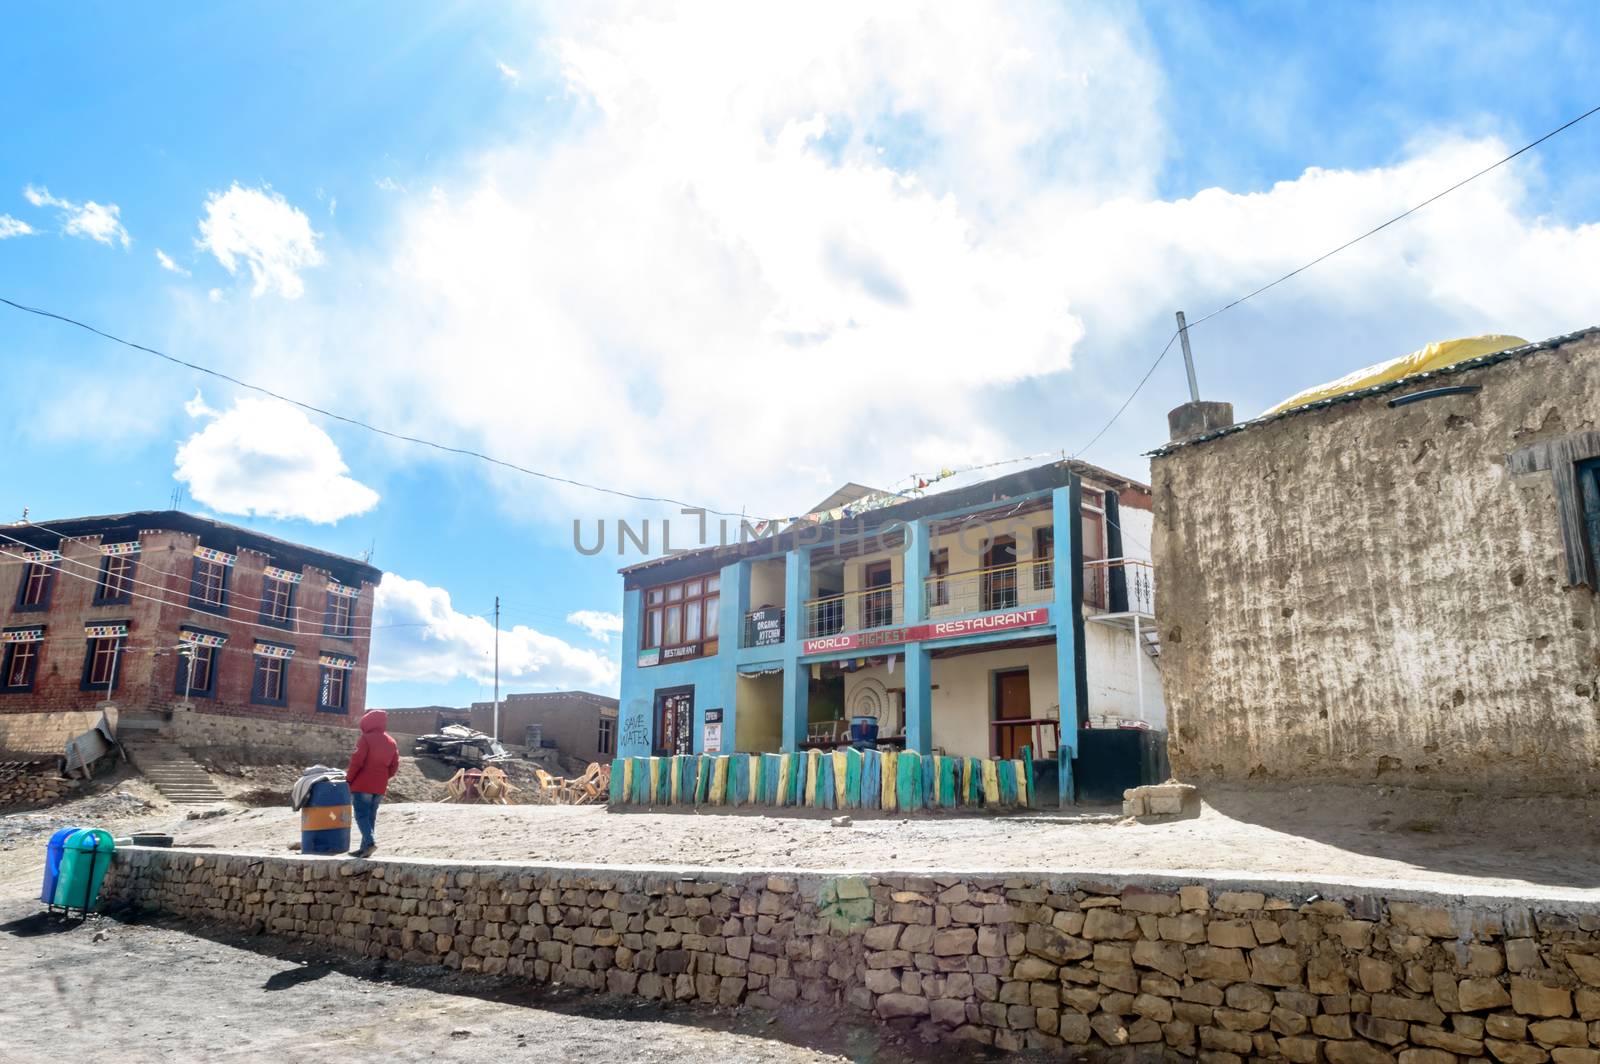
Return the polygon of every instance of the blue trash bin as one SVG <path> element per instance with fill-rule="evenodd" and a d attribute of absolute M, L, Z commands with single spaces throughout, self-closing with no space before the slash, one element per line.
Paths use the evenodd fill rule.
<path fill-rule="evenodd" d="M 50 837 L 47 846 L 47 856 L 40 899 L 48 905 L 53 905 L 60 868 L 65 849 L 65 842 L 68 837 L 82 829 L 78 827 L 68 827 L 59 830 Z"/>
<path fill-rule="evenodd" d="M 352 815 L 350 790 L 347 783 L 322 780 L 312 786 L 308 800 L 302 808 L 302 854 L 342 854 L 349 851 Z"/>

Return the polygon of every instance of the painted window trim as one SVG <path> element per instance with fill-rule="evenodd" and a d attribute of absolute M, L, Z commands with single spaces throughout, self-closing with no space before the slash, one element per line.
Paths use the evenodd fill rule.
<path fill-rule="evenodd" d="M 251 704 L 282 708 L 287 707 L 289 688 L 289 669 L 293 658 L 281 658 L 252 654 Z M 266 661 L 277 661 L 282 663 L 281 672 L 282 680 L 281 684 L 282 696 L 277 699 L 268 699 L 262 692 L 264 671 L 261 663 Z"/>
<path fill-rule="evenodd" d="M 202 558 L 194 557 L 190 580 L 189 606 L 193 609 L 218 615 L 226 615 L 228 611 L 228 601 L 231 588 L 232 567 Z M 218 603 L 207 602 L 199 595 L 199 569 L 200 565 L 217 565 L 222 569 L 221 597 Z"/>
<path fill-rule="evenodd" d="M 0 694 L 28 694 L 34 691 L 36 680 L 44 643 L 42 639 L 37 641 L 25 643 L 20 642 L 4 644 L 4 652 L 0 654 Z M 33 656 L 28 671 L 26 685 L 8 686 L 3 682 L 10 675 L 15 649 L 22 646 L 38 646 Z"/>
<path fill-rule="evenodd" d="M 299 585 L 291 581 L 280 581 L 264 573 L 262 583 L 261 606 L 258 618 L 259 623 L 288 631 L 295 629 L 295 614 L 297 603 Z M 271 616 L 267 610 L 267 586 L 269 582 L 287 583 L 288 591 L 285 618 L 279 619 Z"/>
<path fill-rule="evenodd" d="M 175 672 L 174 694 L 182 696 L 187 693 L 190 698 L 197 697 L 215 699 L 217 690 L 217 674 L 220 663 L 220 655 L 216 652 L 224 648 L 212 646 L 205 648 L 211 651 L 211 664 L 208 688 L 189 688 L 186 684 L 186 666 L 187 660 L 181 652 L 177 654 L 177 666 Z M 196 628 L 186 628 L 179 631 L 188 631 L 206 635 L 225 636 L 225 633 L 211 632 Z"/>
<path fill-rule="evenodd" d="M 21 569 L 21 579 L 17 592 L 13 612 L 47 612 L 50 608 L 57 575 L 56 568 L 48 563 L 40 562 L 29 562 Z M 24 599 L 31 569 L 37 565 L 44 569 L 46 573 L 41 601 L 35 604 L 25 604 Z"/>
<path fill-rule="evenodd" d="M 354 669 L 339 669 L 324 665 L 319 665 L 317 704 L 317 711 L 322 713 L 337 714 L 348 716 L 350 711 L 350 684 L 349 675 Z M 336 706 L 328 704 L 324 700 L 328 675 L 333 672 L 345 673 L 342 690 L 345 704 Z"/>
<path fill-rule="evenodd" d="M 92 602 L 93 606 L 118 605 L 126 605 L 132 603 L 132 588 L 137 579 L 138 566 L 137 555 L 130 554 L 122 555 L 104 555 L 95 586 Z M 119 594 L 110 596 L 105 594 L 107 576 L 112 563 L 126 561 L 129 567 L 125 577 L 126 589 Z"/>
<path fill-rule="evenodd" d="M 326 592 L 327 598 L 325 609 L 322 634 L 327 637 L 354 642 L 354 624 L 360 595 L 348 596 L 341 596 L 330 590 Z M 333 606 L 336 599 L 347 601 L 349 605 L 349 613 L 342 631 L 333 625 Z"/>
<path fill-rule="evenodd" d="M 720 570 L 641 589 L 640 651 L 659 650 L 665 662 L 667 650 L 698 646 L 698 653 L 675 656 L 672 661 L 684 661 L 715 656 L 720 648 L 722 618 L 721 603 Z M 681 629 L 690 602 L 699 603 L 700 633 L 694 640 L 683 640 Z M 671 644 L 666 641 L 666 612 L 670 607 L 680 610 L 680 641 Z M 708 604 L 714 598 L 717 602 L 717 633 L 708 638 L 704 631 Z M 651 613 L 659 613 L 661 617 L 661 640 L 651 643 Z M 687 585 L 701 582 L 700 594 L 691 596 L 687 594 Z M 672 589 L 679 589 L 679 598 L 670 600 L 667 593 Z M 652 602 L 651 595 L 660 592 L 660 601 Z M 711 581 L 718 585 L 714 590 L 710 586 Z"/>
<path fill-rule="evenodd" d="M 104 692 L 107 699 L 113 697 L 124 680 L 124 669 L 120 659 L 126 654 L 128 635 L 91 638 L 85 638 L 85 654 L 79 690 L 86 692 Z M 109 638 L 116 642 L 116 647 L 112 674 L 107 683 L 103 684 L 90 682 L 94 657 L 94 644 Z M 131 626 L 130 621 L 98 622 L 96 623 L 119 623 Z"/>

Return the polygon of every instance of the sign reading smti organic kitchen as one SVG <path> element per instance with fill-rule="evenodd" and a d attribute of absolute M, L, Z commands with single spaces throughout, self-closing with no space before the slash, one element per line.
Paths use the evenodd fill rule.
<path fill-rule="evenodd" d="M 812 654 L 869 649 L 919 641 L 939 639 L 1038 626 L 1048 623 L 1049 611 L 1046 606 L 974 617 L 808 639 L 803 643 L 802 654 Z"/>

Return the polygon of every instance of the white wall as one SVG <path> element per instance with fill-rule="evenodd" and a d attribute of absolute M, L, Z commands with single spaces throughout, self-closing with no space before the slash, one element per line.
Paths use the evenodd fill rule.
<path fill-rule="evenodd" d="M 1086 620 L 1085 629 L 1085 655 L 1088 686 L 1088 709 L 1091 725 L 1100 726 L 1102 721 L 1141 720 L 1154 729 L 1166 729 L 1166 710 L 1160 670 L 1148 654 L 1136 646 L 1132 631 Z M 1144 712 L 1139 712 L 1138 683 L 1134 670 L 1136 665 L 1142 675 Z"/>

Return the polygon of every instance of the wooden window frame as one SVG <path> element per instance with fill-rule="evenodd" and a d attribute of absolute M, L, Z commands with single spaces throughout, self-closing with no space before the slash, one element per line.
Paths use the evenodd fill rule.
<path fill-rule="evenodd" d="M 0 655 L 0 693 L 30 693 L 34 688 L 43 640 L 21 642 L 9 642 L 4 645 L 4 653 Z M 11 682 L 16 666 L 17 657 L 25 652 L 27 656 L 24 666 L 25 679 L 20 683 L 15 684 Z"/>
<path fill-rule="evenodd" d="M 601 716 L 598 721 L 597 752 L 602 755 L 611 755 L 615 753 L 616 745 L 617 719 Z"/>
<path fill-rule="evenodd" d="M 318 712 L 341 713 L 349 714 L 349 681 L 346 674 L 353 670 L 322 665 L 320 669 L 318 694 Z M 336 687 L 338 695 L 337 700 L 330 700 L 329 695 Z"/>
<path fill-rule="evenodd" d="M 664 652 L 681 647 L 699 645 L 699 652 L 675 660 L 690 659 L 714 654 L 720 641 L 720 572 L 714 572 L 644 589 L 640 640 L 642 650 L 658 649 Z M 676 641 L 668 641 L 667 613 L 672 610 L 678 611 L 679 628 Z M 691 603 L 698 608 L 698 628 L 691 639 L 687 627 L 687 619 Z M 709 618 L 714 618 L 711 632 L 707 632 Z M 696 593 L 690 594 L 690 585 L 698 585 Z"/>
<path fill-rule="evenodd" d="M 291 581 L 263 575 L 261 608 L 259 619 L 261 623 L 287 629 L 293 627 L 296 589 L 298 585 Z M 283 616 L 279 616 L 274 608 L 281 599 Z"/>
<path fill-rule="evenodd" d="M 227 601 L 230 579 L 231 567 L 221 562 L 195 557 L 191 578 L 190 603 L 192 608 L 214 613 L 226 613 Z M 211 578 L 214 574 L 217 578 L 215 583 L 216 599 L 209 596 L 213 585 Z"/>
<path fill-rule="evenodd" d="M 251 689 L 251 700 L 252 704 L 282 707 L 287 705 L 288 678 L 288 669 L 289 659 L 263 654 L 253 654 L 254 659 Z M 278 695 L 274 697 L 266 693 L 268 677 L 275 672 L 277 676 Z"/>
<path fill-rule="evenodd" d="M 19 611 L 44 611 L 49 609 L 54 585 L 55 568 L 51 563 L 31 561 L 23 568 L 15 609 Z M 37 587 L 37 597 L 30 595 L 30 591 Z"/>
<path fill-rule="evenodd" d="M 1033 590 L 1052 590 L 1055 586 L 1054 562 L 1055 554 L 1054 525 L 1046 525 L 1033 529 Z M 1039 564 L 1046 560 L 1051 564 Z"/>
<path fill-rule="evenodd" d="M 340 595 L 330 590 L 327 594 L 327 600 L 324 623 L 324 635 L 335 638 L 346 639 L 353 639 L 356 596 Z M 342 623 L 338 622 L 335 607 L 336 603 L 344 603 L 344 614 Z"/>
<path fill-rule="evenodd" d="M 216 689 L 216 673 L 219 647 L 198 643 L 181 649 L 177 656 L 174 693 L 194 697 L 214 697 Z M 191 682 L 188 673 L 189 658 L 185 651 L 195 654 L 195 677 L 200 677 L 200 660 L 205 660 L 204 683 Z"/>
<path fill-rule="evenodd" d="M 115 694 L 116 686 L 123 678 L 120 658 L 125 648 L 126 636 L 105 636 L 86 639 L 85 661 L 80 689 L 86 691 L 105 691 L 108 698 Z M 105 658 L 109 658 L 110 663 L 103 678 L 96 679 L 98 665 Z M 112 644 L 109 653 L 105 653 L 104 644 Z"/>
<path fill-rule="evenodd" d="M 124 604 L 131 602 L 136 570 L 136 555 L 104 555 L 93 599 L 93 605 Z"/>
<path fill-rule="evenodd" d="M 928 564 L 928 577 L 932 584 L 929 594 L 928 606 L 945 606 L 949 604 L 949 581 L 950 551 L 948 547 L 931 549 Z"/>

